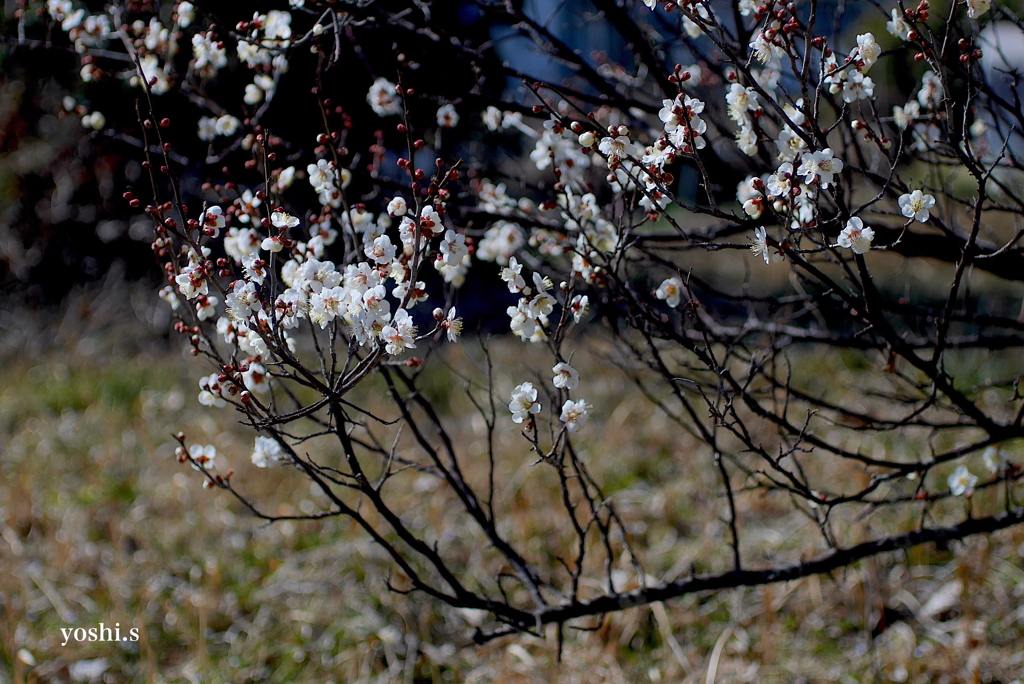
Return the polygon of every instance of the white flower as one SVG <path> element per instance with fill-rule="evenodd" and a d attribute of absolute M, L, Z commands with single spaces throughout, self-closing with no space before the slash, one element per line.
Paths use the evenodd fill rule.
<path fill-rule="evenodd" d="M 281 238 L 277 236 L 270 236 L 261 241 L 261 249 L 274 253 L 280 252 L 283 248 L 283 242 Z"/>
<path fill-rule="evenodd" d="M 277 228 L 293 228 L 299 225 L 300 221 L 297 217 L 293 216 L 282 211 L 274 211 L 271 216 L 272 225 Z"/>
<path fill-rule="evenodd" d="M 967 467 L 961 463 L 948 478 L 947 482 L 950 489 L 950 493 L 956 496 L 970 496 L 973 492 L 978 480 L 977 476 L 971 474 Z"/>
<path fill-rule="evenodd" d="M 224 407 L 228 403 L 223 399 L 217 373 L 214 373 L 201 379 L 199 384 L 201 391 L 198 397 L 199 403 L 205 406 L 214 407 Z"/>
<path fill-rule="evenodd" d="M 47 10 L 51 17 L 57 21 L 63 21 L 65 17 L 71 13 L 73 8 L 71 0 L 47 0 L 46 4 Z"/>
<path fill-rule="evenodd" d="M 887 22 L 886 26 L 888 33 L 905 41 L 909 40 L 909 35 L 912 30 L 911 26 L 904 18 L 900 9 L 896 8 L 891 10 L 891 21 Z"/>
<path fill-rule="evenodd" d="M 180 301 L 175 293 L 174 288 L 169 285 L 162 288 L 159 292 L 159 297 L 171 307 L 173 311 L 177 311 L 180 307 Z"/>
<path fill-rule="evenodd" d="M 197 136 L 199 140 L 206 142 L 212 141 L 217 135 L 216 125 L 215 124 L 216 120 L 208 116 L 204 116 L 199 119 L 198 124 Z"/>
<path fill-rule="evenodd" d="M 857 45 L 856 56 L 859 61 L 863 62 L 863 66 L 858 66 L 858 71 L 865 74 L 876 62 L 881 53 L 881 49 L 871 32 L 857 36 Z"/>
<path fill-rule="evenodd" d="M 454 128 L 458 123 L 460 118 L 453 104 L 445 104 L 438 109 L 436 117 L 438 125 L 443 128 Z"/>
<path fill-rule="evenodd" d="M 311 321 L 318 324 L 323 329 L 337 317 L 343 315 L 347 308 L 348 294 L 344 287 L 337 286 L 333 287 L 325 287 L 311 296 L 309 315 Z"/>
<path fill-rule="evenodd" d="M 456 309 L 452 306 L 448 312 L 447 317 L 440 323 L 446 330 L 447 340 L 454 344 L 462 333 L 463 323 L 461 318 L 456 317 Z"/>
<path fill-rule="evenodd" d="M 254 450 L 251 456 L 251 460 L 254 465 L 261 468 L 265 468 L 274 463 L 280 461 L 283 457 L 283 451 L 279 443 L 274 439 L 269 437 L 257 436 L 255 439 Z"/>
<path fill-rule="evenodd" d="M 755 234 L 751 241 L 750 250 L 755 257 L 762 256 L 766 265 L 769 264 L 770 256 L 770 249 L 767 243 L 767 237 L 765 228 L 760 226 L 755 228 Z"/>
<path fill-rule="evenodd" d="M 512 418 L 515 423 L 521 423 L 532 415 L 539 413 L 542 409 L 541 405 L 537 400 L 537 390 L 533 387 L 532 383 L 527 382 L 517 386 L 512 393 L 509 409 L 512 413 Z"/>
<path fill-rule="evenodd" d="M 489 105 L 485 110 L 482 116 L 483 121 L 488 130 L 493 132 L 499 130 L 502 124 L 502 112 L 498 108 Z"/>
<path fill-rule="evenodd" d="M 570 432 L 577 432 L 580 428 L 584 427 L 589 417 L 589 413 L 592 407 L 584 400 L 581 399 L 577 401 L 567 400 L 563 403 L 560 419 L 564 424 L 566 429 Z"/>
<path fill-rule="evenodd" d="M 380 235 L 370 244 L 365 247 L 364 252 L 366 256 L 372 259 L 379 264 L 385 264 L 389 263 L 394 259 L 396 252 L 396 247 L 387 235 Z"/>
<path fill-rule="evenodd" d="M 852 217 L 847 223 L 844 229 L 838 237 L 838 246 L 846 248 L 851 248 L 855 254 L 863 254 L 870 250 L 871 245 L 874 235 L 873 229 L 869 227 L 865 227 L 861 219 L 857 217 Z"/>
<path fill-rule="evenodd" d="M 757 94 L 754 88 L 750 87 L 745 88 L 741 85 L 737 83 L 733 83 L 730 87 L 730 91 L 727 93 L 726 98 L 728 105 L 728 113 L 729 117 L 738 122 L 744 121 L 749 117 L 748 112 L 756 111 L 759 107 L 757 101 Z"/>
<path fill-rule="evenodd" d="M 197 300 L 196 305 L 197 316 L 199 320 L 204 321 L 214 317 L 217 310 L 216 308 L 219 301 L 217 297 L 201 295 Z"/>
<path fill-rule="evenodd" d="M 407 202 L 403 197 L 397 196 L 391 200 L 387 206 L 387 211 L 390 216 L 395 217 L 399 217 L 404 216 L 407 212 Z"/>
<path fill-rule="evenodd" d="M 805 181 L 809 184 L 817 181 L 824 189 L 833 183 L 834 175 L 842 171 L 844 165 L 842 161 L 836 158 L 831 147 L 820 151 L 804 153 L 801 158 L 801 164 L 796 173 L 805 177 Z"/>
<path fill-rule="evenodd" d="M 227 295 L 226 300 L 229 314 L 232 320 L 238 321 L 243 320 L 262 309 L 262 305 L 260 301 L 256 287 L 253 283 L 239 280 L 235 282 L 232 292 Z"/>
<path fill-rule="evenodd" d="M 750 49 L 754 52 L 757 59 L 764 65 L 777 65 L 785 55 L 785 50 L 771 39 L 767 38 L 764 32 L 759 32 L 755 38 L 749 45 Z"/>
<path fill-rule="evenodd" d="M 326 160 L 321 159 L 315 164 L 311 164 L 307 166 L 307 172 L 310 184 L 317 193 L 331 192 L 335 190 L 335 183 L 337 178 L 337 174 L 332 164 Z"/>
<path fill-rule="evenodd" d="M 417 331 L 407 310 L 399 309 L 395 314 L 391 323 L 383 327 L 380 333 L 381 338 L 386 344 L 386 350 L 388 354 L 395 355 L 401 354 L 406 349 L 415 348 L 415 339 Z"/>
<path fill-rule="evenodd" d="M 175 277 L 175 280 L 181 293 L 188 299 L 192 299 L 200 295 L 208 295 L 208 285 L 205 272 L 200 266 L 187 266 L 182 269 L 180 274 Z"/>
<path fill-rule="evenodd" d="M 226 114 L 218 118 L 214 123 L 214 128 L 217 134 L 223 136 L 231 136 L 236 133 L 241 123 L 236 117 Z"/>
<path fill-rule="evenodd" d="M 1001 448 L 991 445 L 983 451 L 983 459 L 987 470 L 994 475 L 999 475 L 1008 463 L 1007 459 Z"/>
<path fill-rule="evenodd" d="M 976 18 L 988 12 L 991 8 L 991 0 L 967 0 L 968 16 L 972 18 Z"/>
<path fill-rule="evenodd" d="M 748 156 L 754 156 L 758 153 L 757 138 L 756 133 L 752 127 L 744 125 L 739 128 L 736 134 L 736 142 L 741 151 Z"/>
<path fill-rule="evenodd" d="M 84 116 L 81 121 L 83 128 L 90 128 L 97 131 L 102 130 L 106 123 L 105 117 L 100 111 L 95 111 L 90 114 Z"/>
<path fill-rule="evenodd" d="M 853 72 L 843 81 L 842 90 L 842 96 L 844 101 L 848 103 L 852 103 L 858 100 L 870 98 L 873 94 L 874 83 L 872 79 L 859 72 Z"/>
<path fill-rule="evenodd" d="M 791 191 L 792 183 L 791 179 L 794 171 L 792 162 L 784 162 L 779 167 L 776 173 L 770 176 L 766 184 L 766 188 L 770 196 L 784 198 L 788 197 Z"/>
<path fill-rule="evenodd" d="M 509 291 L 515 293 L 522 292 L 526 285 L 525 280 L 521 274 L 522 264 L 518 263 L 515 257 L 511 257 L 509 261 L 509 265 L 501 270 L 500 276 L 502 280 L 508 284 Z"/>
<path fill-rule="evenodd" d="M 226 225 L 226 218 L 220 206 L 213 206 L 206 209 L 200 216 L 199 222 L 203 228 L 213 230 L 212 237 L 217 238 L 221 229 Z"/>
<path fill-rule="evenodd" d="M 570 303 L 570 310 L 574 318 L 574 322 L 578 324 L 586 313 L 589 307 L 589 298 L 585 295 L 575 295 Z"/>
<path fill-rule="evenodd" d="M 909 101 L 905 107 L 894 106 L 893 111 L 893 120 L 895 124 L 901 131 L 906 130 L 909 126 L 920 113 L 920 104 L 916 101 Z"/>
<path fill-rule="evenodd" d="M 191 457 L 195 468 L 202 470 L 212 470 L 216 469 L 216 464 L 217 452 L 214 445 L 208 445 L 204 446 L 198 445 L 192 445 L 187 452 Z"/>
<path fill-rule="evenodd" d="M 255 84 L 246 85 L 243 98 L 243 102 L 248 105 L 253 106 L 257 105 L 263 98 L 263 90 Z"/>
<path fill-rule="evenodd" d="M 263 366 L 259 363 L 255 362 L 251 362 L 248 368 L 242 372 L 243 382 L 247 389 L 254 393 L 265 394 L 270 391 L 269 380 L 269 376 Z"/>
<path fill-rule="evenodd" d="M 585 131 L 584 133 L 580 134 L 578 138 L 578 142 L 582 147 L 589 148 L 595 144 L 596 140 L 596 135 L 591 131 Z"/>
<path fill-rule="evenodd" d="M 572 390 L 577 388 L 579 381 L 579 375 L 577 371 L 565 362 L 561 362 L 552 368 L 552 372 L 554 373 L 553 384 L 556 388 Z"/>
<path fill-rule="evenodd" d="M 935 200 L 933 196 L 924 194 L 921 190 L 915 190 L 911 193 L 902 195 L 898 201 L 903 215 L 908 218 L 912 218 L 917 221 L 922 222 L 928 221 L 930 208 L 935 205 Z"/>
<path fill-rule="evenodd" d="M 402 112 L 401 102 L 398 98 L 396 92 L 396 85 L 384 78 L 379 76 L 371 86 L 367 96 L 367 100 L 374 112 L 379 116 L 385 116 L 399 114 Z"/>
<path fill-rule="evenodd" d="M 607 137 L 603 138 L 600 144 L 599 149 L 601 153 L 613 159 L 621 159 L 628 156 L 636 154 L 635 145 L 625 136 L 619 136 L 615 137 Z"/>
<path fill-rule="evenodd" d="M 444 238 L 440 244 L 440 250 L 446 264 L 453 266 L 460 264 L 465 256 L 468 255 L 468 248 L 465 242 L 465 236 L 457 233 L 454 230 L 448 229 L 445 234 Z"/>
<path fill-rule="evenodd" d="M 943 91 L 941 81 L 934 71 L 927 71 L 922 78 L 922 85 L 917 97 L 919 103 L 922 107 L 937 106 L 942 103 Z"/>
<path fill-rule="evenodd" d="M 676 308 L 680 302 L 682 287 L 680 279 L 676 277 L 672 277 L 663 281 L 655 292 L 656 297 L 661 300 L 665 300 L 668 305 L 672 308 Z"/>
<path fill-rule="evenodd" d="M 195 10 L 194 5 L 190 2 L 185 1 L 178 4 L 176 12 L 178 25 L 182 28 L 188 28 L 194 19 L 195 15 Z"/>

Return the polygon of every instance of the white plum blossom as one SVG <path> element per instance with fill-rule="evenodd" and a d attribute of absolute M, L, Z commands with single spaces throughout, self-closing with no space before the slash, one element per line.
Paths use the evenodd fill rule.
<path fill-rule="evenodd" d="M 503 220 L 496 222 L 489 227 L 477 244 L 476 255 L 480 260 L 496 262 L 500 265 L 507 265 L 517 251 L 526 243 L 526 239 L 521 228 L 517 224 Z"/>
<path fill-rule="evenodd" d="M 863 63 L 863 66 L 858 65 L 858 71 L 865 74 L 876 62 L 881 53 L 881 48 L 871 32 L 857 36 L 857 47 L 855 55 L 858 60 Z"/>
<path fill-rule="evenodd" d="M 159 297 L 172 308 L 172 311 L 177 311 L 180 307 L 180 302 L 172 286 L 169 285 L 162 288 L 159 292 Z"/>
<path fill-rule="evenodd" d="M 770 248 L 767 242 L 766 228 L 759 226 L 754 229 L 754 236 L 751 241 L 750 248 L 752 254 L 756 257 L 762 257 L 766 265 L 770 262 Z"/>
<path fill-rule="evenodd" d="M 442 128 L 453 128 L 458 125 L 460 118 L 453 104 L 449 103 L 441 106 L 437 111 L 436 117 L 438 125 Z"/>
<path fill-rule="evenodd" d="M 385 78 L 379 77 L 373 83 L 368 91 L 367 100 L 376 115 L 383 117 L 384 116 L 400 114 L 402 110 L 401 100 L 397 97 L 396 86 Z"/>
<path fill-rule="evenodd" d="M 732 83 L 726 97 L 728 105 L 728 114 L 734 121 L 741 122 L 747 120 L 750 112 L 759 110 L 758 97 L 755 89 L 751 87 L 745 88 L 737 83 Z"/>
<path fill-rule="evenodd" d="M 192 460 L 194 467 L 199 470 L 216 470 L 217 451 L 214 445 L 193 445 L 188 449 L 188 453 Z"/>
<path fill-rule="evenodd" d="M 283 459 L 284 455 L 283 449 L 277 441 L 270 437 L 256 436 L 254 444 L 254 449 L 251 455 L 251 462 L 256 466 L 260 468 L 265 468 Z"/>
<path fill-rule="evenodd" d="M 321 159 L 315 164 L 311 164 L 307 166 L 307 172 L 310 183 L 317 193 L 322 193 L 334 191 L 337 178 L 337 173 L 333 165 L 326 160 Z"/>
<path fill-rule="evenodd" d="M 855 72 L 849 74 L 847 79 L 843 81 L 842 94 L 843 100 L 848 103 L 852 103 L 862 99 L 868 99 L 873 96 L 874 84 L 873 80 L 859 72 Z"/>
<path fill-rule="evenodd" d="M 575 433 L 587 424 L 592 406 L 582 399 L 576 401 L 566 400 L 563 405 L 561 410 L 560 419 L 568 431 Z"/>
<path fill-rule="evenodd" d="M 909 40 L 909 36 L 912 30 L 911 25 L 907 22 L 899 8 L 895 8 L 891 10 L 891 21 L 887 22 L 886 27 L 887 31 L 893 36 L 905 41 Z"/>
<path fill-rule="evenodd" d="M 992 5 L 991 0 L 967 0 L 967 12 L 969 17 L 976 18 L 984 14 L 990 10 Z"/>
<path fill-rule="evenodd" d="M 792 163 L 788 162 L 784 162 L 779 167 L 776 173 L 769 176 L 766 186 L 769 196 L 784 198 L 790 194 L 792 187 L 792 177 L 794 173 L 794 168 Z"/>
<path fill-rule="evenodd" d="M 387 206 L 387 211 L 390 216 L 395 217 L 403 217 L 407 212 L 408 206 L 406 201 L 402 196 L 397 196 L 390 201 Z"/>
<path fill-rule="evenodd" d="M 323 329 L 336 318 L 343 315 L 348 309 L 348 292 L 344 287 L 337 286 L 333 287 L 326 287 L 317 292 L 310 297 L 310 305 L 309 316 L 311 321 L 317 324 Z"/>
<path fill-rule="evenodd" d="M 1001 474 L 1008 464 L 1008 460 L 1002 448 L 990 444 L 983 452 L 983 461 L 987 470 L 993 475 L 997 475 Z"/>
<path fill-rule="evenodd" d="M 966 465 L 960 464 L 947 479 L 947 483 L 950 489 L 950 493 L 956 496 L 970 496 L 973 492 L 978 480 L 977 476 L 972 474 L 969 470 Z"/>
<path fill-rule="evenodd" d="M 508 284 L 509 291 L 513 293 L 518 293 L 523 291 L 526 286 L 525 280 L 521 274 L 522 266 L 514 257 L 509 258 L 508 266 L 502 269 L 500 275 L 501 279 Z"/>
<path fill-rule="evenodd" d="M 219 375 L 216 372 L 200 379 L 199 384 L 201 391 L 198 397 L 199 403 L 205 406 L 212 407 L 225 407 L 227 403 L 222 394 L 222 388 L 218 379 Z"/>
<path fill-rule="evenodd" d="M 935 198 L 931 195 L 925 194 L 920 190 L 915 190 L 912 192 L 901 196 L 898 201 L 903 215 L 908 218 L 911 218 L 919 222 L 925 222 L 929 220 L 929 211 L 935 204 Z"/>
<path fill-rule="evenodd" d="M 775 66 L 779 64 L 785 55 L 785 51 L 782 46 L 776 43 L 778 37 L 769 39 L 763 31 L 757 34 L 753 41 L 750 42 L 749 47 L 754 53 L 758 61 L 767 66 Z"/>
<path fill-rule="evenodd" d="M 943 97 L 943 91 L 941 81 L 934 71 L 927 71 L 922 78 L 922 86 L 918 93 L 917 100 L 922 107 L 936 106 L 940 105 Z"/>
<path fill-rule="evenodd" d="M 211 237 L 215 238 L 219 236 L 220 230 L 226 226 L 226 217 L 223 212 L 223 209 L 219 206 L 213 206 L 206 209 L 201 215 L 199 221 L 202 228 L 212 231 Z"/>
<path fill-rule="evenodd" d="M 542 410 L 542 406 L 537 400 L 537 389 L 533 387 L 532 383 L 527 382 L 517 386 L 512 393 L 509 408 L 512 414 L 513 421 L 518 424 L 538 413 Z"/>
<path fill-rule="evenodd" d="M 451 266 L 455 266 L 461 263 L 464 257 L 468 255 L 468 248 L 465 241 L 465 236 L 450 229 L 446 231 L 444 238 L 440 244 L 440 249 L 444 262 Z"/>
<path fill-rule="evenodd" d="M 381 235 L 375 239 L 363 250 L 367 257 L 372 259 L 379 264 L 388 264 L 394 259 L 396 252 L 396 247 L 387 235 Z"/>
<path fill-rule="evenodd" d="M 219 299 L 213 296 L 200 295 L 197 299 L 196 304 L 197 318 L 201 321 L 208 320 L 216 316 L 217 306 Z"/>
<path fill-rule="evenodd" d="M 456 316 L 456 308 L 451 306 L 445 319 L 441 321 L 441 325 L 446 331 L 447 340 L 451 343 L 457 342 L 458 337 L 462 334 L 463 324 L 462 319 Z"/>
<path fill-rule="evenodd" d="M 562 389 L 573 390 L 577 388 L 579 381 L 579 374 L 572 366 L 564 362 L 560 362 L 551 369 L 554 374 L 553 385 L 557 388 Z"/>
<path fill-rule="evenodd" d="M 205 271 L 200 265 L 191 265 L 186 267 L 182 268 L 181 273 L 175 277 L 175 281 L 178 285 L 179 291 L 188 299 L 192 299 L 200 295 L 208 295 L 208 284 Z"/>
<path fill-rule="evenodd" d="M 850 248 L 856 254 L 863 254 L 869 251 L 874 237 L 874 232 L 872 228 L 864 226 L 862 219 L 858 217 L 851 217 L 837 239 L 838 246 L 845 248 Z"/>
<path fill-rule="evenodd" d="M 205 31 L 192 36 L 192 42 L 194 59 L 193 68 L 203 76 L 210 76 L 215 75 L 217 71 L 227 65 L 226 52 L 223 45 L 209 39 Z"/>
<path fill-rule="evenodd" d="M 606 137 L 602 139 L 599 148 L 602 154 L 606 155 L 613 160 L 617 160 L 637 154 L 636 146 L 632 143 L 628 137 L 622 135 L 614 137 Z"/>
<path fill-rule="evenodd" d="M 655 295 L 658 299 L 666 301 L 669 307 L 674 308 L 678 307 L 681 300 L 682 284 L 678 277 L 672 277 L 663 281 L 656 290 Z"/>
<path fill-rule="evenodd" d="M 407 310 L 399 309 L 395 314 L 393 320 L 381 330 L 380 337 L 385 343 L 385 347 L 388 354 L 395 355 L 401 354 L 407 349 L 415 348 L 415 339 L 417 331 Z"/>
<path fill-rule="evenodd" d="M 570 302 L 569 308 L 573 316 L 574 322 L 578 324 L 586 314 L 589 308 L 589 297 L 586 295 L 575 295 Z"/>
<path fill-rule="evenodd" d="M 225 114 L 214 121 L 214 128 L 217 135 L 224 136 L 231 136 L 235 134 L 242 123 L 235 117 L 229 114 Z"/>
<path fill-rule="evenodd" d="M 275 228 L 284 229 L 297 227 L 300 223 L 300 220 L 296 217 L 282 211 L 273 211 L 271 217 L 272 224 Z"/>
<path fill-rule="evenodd" d="M 259 363 L 254 361 L 249 363 L 248 368 L 242 371 L 243 382 L 246 388 L 252 392 L 259 394 L 267 394 L 270 390 L 269 376 L 264 367 Z"/>
<path fill-rule="evenodd" d="M 177 23 L 180 28 L 188 28 L 194 19 L 195 17 L 195 6 L 190 2 L 184 1 L 179 3 L 176 9 Z"/>
<path fill-rule="evenodd" d="M 801 164 L 797 171 L 798 175 L 804 176 L 806 183 L 811 184 L 815 182 L 819 183 L 821 187 L 826 188 L 833 183 L 834 175 L 842 171 L 844 165 L 842 161 L 835 157 L 832 148 L 826 148 L 820 151 L 804 153 L 801 158 Z"/>
<path fill-rule="evenodd" d="M 235 282 L 233 289 L 226 297 L 226 302 L 231 319 L 237 321 L 243 321 L 251 315 L 261 310 L 262 306 L 255 284 L 240 280 Z"/>
<path fill-rule="evenodd" d="M 893 111 L 893 121 L 900 130 L 906 130 L 920 114 L 920 105 L 916 100 L 912 100 L 904 107 L 894 106 Z"/>

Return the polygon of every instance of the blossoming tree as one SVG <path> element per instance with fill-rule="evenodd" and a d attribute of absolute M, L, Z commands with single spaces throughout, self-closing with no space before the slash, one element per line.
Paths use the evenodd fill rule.
<path fill-rule="evenodd" d="M 628 48 L 617 63 L 606 52 L 588 54 L 517 2 L 467 2 L 487 25 L 503 26 L 565 69 L 565 78 L 539 77 L 513 61 L 497 61 L 484 39 L 421 3 L 295 1 L 228 25 L 182 1 L 155 14 L 149 3 L 127 2 L 95 13 L 70 0 L 48 0 L 43 12 L 22 1 L 20 36 L 62 31 L 82 60 L 82 80 L 122 77 L 138 98 L 130 114 L 72 101 L 67 108 L 99 135 L 136 137 L 144 174 L 123 198 L 153 220 L 152 248 L 167 281 L 162 293 L 194 355 L 206 363 L 197 401 L 253 429 L 252 463 L 314 482 L 325 496 L 323 510 L 281 517 L 260 504 L 212 446 L 194 446 L 181 434 L 178 459 L 197 468 L 203 481 L 265 520 L 349 517 L 391 556 L 398 588 L 419 591 L 453 607 L 481 611 L 477 639 L 542 628 L 691 593 L 783 581 L 840 568 L 884 552 L 990 532 L 1024 522 L 1015 445 L 1024 435 L 1020 379 L 1023 186 L 1020 175 L 1021 89 L 1003 47 L 1024 37 L 1017 17 L 982 0 L 950 3 L 859 7 L 861 31 L 827 15 L 820 0 L 722 1 L 581 0 Z M 617 457 L 580 438 L 603 429 L 592 402 L 599 391 L 572 355 L 597 339 L 587 328 L 610 330 L 629 376 L 715 474 L 722 520 L 721 553 L 689 575 L 669 577 L 645 569 L 650 555 L 587 464 Z M 466 390 L 489 436 L 480 453 L 457 441 L 422 385 L 434 365 L 462 386 L 464 380 L 443 366 L 446 346 L 461 344 L 463 283 L 478 271 L 515 302 L 497 314 L 522 344 L 545 350 L 545 363 L 510 390 L 494 380 L 503 363 L 481 347 L 482 370 Z M 556 488 L 563 530 L 538 550 L 517 537 L 497 467 L 502 433 L 520 435 L 513 452 L 537 462 L 529 475 Z M 749 500 L 771 496 L 805 515 L 818 535 L 818 556 L 748 558 Z M 414 521 L 405 493 L 413 475 L 436 479 L 441 496 L 462 511 L 460 535 L 478 542 L 492 576 L 468 576 L 450 536 Z M 800 369 L 833 352 L 857 367 L 864 386 L 837 389 Z M 474 86 L 454 95 L 418 66 L 431 49 Z M 307 108 L 323 121 L 319 131 L 263 124 L 274 108 Z M 164 119 L 162 97 L 186 95 L 196 127 Z M 340 107 L 354 63 L 361 69 L 364 109 Z M 389 26 L 402 53 L 382 58 L 370 48 L 379 26 Z M 357 400 L 360 388 L 372 383 L 389 394 L 387 415 Z M 274 96 L 286 82 L 299 82 L 307 100 L 282 102 Z M 198 138 L 206 158 L 175 157 L 179 144 Z M 984 382 L 966 370 L 971 360 L 988 364 Z M 356 149 L 357 130 L 373 130 L 372 143 Z M 892 88 L 881 87 L 885 70 L 903 73 Z"/>

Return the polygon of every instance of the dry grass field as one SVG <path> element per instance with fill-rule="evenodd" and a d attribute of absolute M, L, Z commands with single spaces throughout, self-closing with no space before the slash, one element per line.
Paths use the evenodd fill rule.
<path fill-rule="evenodd" d="M 544 683 L 914 682 L 1007 684 L 1024 676 L 1024 528 L 939 549 L 929 546 L 865 561 L 845 571 L 792 583 L 689 597 L 609 616 L 588 631 L 568 630 L 560 663 L 554 636 L 507 638 L 476 647 L 469 642 L 475 616 L 444 609 L 418 596 L 388 591 L 389 565 L 383 553 L 344 519 L 267 525 L 251 518 L 224 493 L 201 488 L 196 472 L 175 462 L 173 433 L 185 429 L 191 443 L 214 444 L 252 496 L 283 512 L 316 510 L 319 494 L 281 470 L 258 470 L 247 463 L 252 440 L 228 412 L 213 413 L 195 401 L 202 365 L 155 338 L 135 319 L 152 317 L 142 294 L 117 289 L 80 296 L 53 320 L 7 312 L 2 317 L 0 409 L 0 682 L 333 682 L 525 684 Z M 576 362 L 591 383 L 596 416 L 580 446 L 641 545 L 648 573 L 662 579 L 716 564 L 724 528 L 714 471 L 672 424 L 644 402 L 616 368 L 581 355 Z M 516 538 L 535 550 L 559 530 L 551 525 L 550 498 L 511 422 L 500 440 L 508 459 L 500 464 Z M 813 553 L 807 520 L 776 500 L 750 497 L 740 503 L 761 521 L 747 556 L 767 562 L 780 551 Z M 407 496 L 422 499 L 423 525 L 452 535 L 455 549 L 462 529 L 431 481 L 412 478 Z M 138 642 L 64 642 L 61 630 L 102 624 L 138 629 Z M 471 453 L 480 433 L 455 387 L 444 404 L 458 438 Z M 491 349 L 511 368 L 525 368 L 530 350 L 511 340 L 493 340 Z M 818 359 L 846 387 L 853 373 L 837 359 Z M 465 363 L 473 341 L 447 358 L 455 367 Z M 477 556 L 467 547 L 464 559 L 470 572 Z M 502 393 L 519 380 L 498 378 Z"/>

